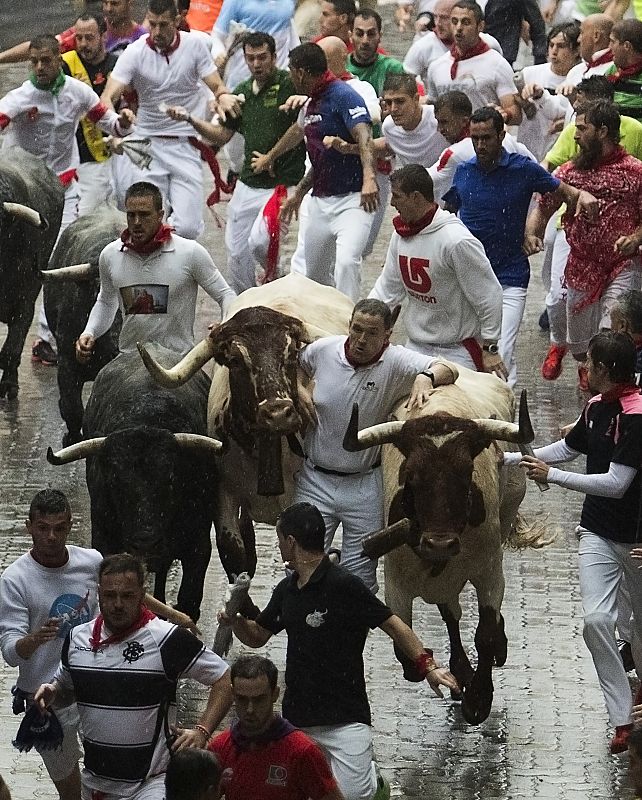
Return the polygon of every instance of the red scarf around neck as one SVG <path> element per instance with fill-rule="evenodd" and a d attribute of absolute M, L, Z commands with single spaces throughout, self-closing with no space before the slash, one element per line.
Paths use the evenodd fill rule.
<path fill-rule="evenodd" d="M 627 67 L 619 68 L 613 73 L 605 76 L 609 82 L 613 83 L 636 75 L 642 72 L 642 61 L 637 61 L 637 62 Z"/>
<path fill-rule="evenodd" d="M 490 50 L 490 48 L 484 40 L 480 39 L 479 40 L 476 45 L 468 50 L 464 53 L 460 52 L 456 44 L 453 44 L 450 49 L 450 53 L 453 58 L 453 64 L 451 65 L 450 74 L 451 80 L 456 79 L 458 64 L 459 62 L 482 54 Z"/>
<path fill-rule="evenodd" d="M 172 43 L 166 49 L 162 50 L 156 47 L 156 46 L 152 40 L 151 36 L 148 36 L 146 40 L 147 45 L 153 50 L 164 56 L 169 65 L 169 56 L 178 49 L 180 42 L 180 31 L 176 30 L 176 35 Z"/>
<path fill-rule="evenodd" d="M 389 345 L 389 342 L 386 342 L 378 353 L 370 360 L 364 363 L 359 363 L 354 360 L 350 352 L 349 339 L 348 337 L 344 344 L 344 351 L 346 359 L 351 366 L 356 370 L 356 369 L 369 366 L 377 362 L 381 357 Z"/>
<path fill-rule="evenodd" d="M 408 238 L 416 235 L 431 224 L 436 213 L 438 206 L 435 204 L 426 214 L 416 221 L 410 222 L 405 222 L 399 214 L 393 218 L 393 225 L 397 233 L 403 238 Z"/>
<path fill-rule="evenodd" d="M 610 49 L 607 49 L 602 55 L 595 59 L 592 59 L 587 62 L 584 72 L 585 73 L 592 69 L 596 68 L 604 64 L 610 63 L 613 59 L 613 57 Z"/>
<path fill-rule="evenodd" d="M 103 614 L 99 614 L 94 623 L 91 636 L 89 640 L 90 647 L 94 653 L 103 648 L 115 643 L 121 642 L 127 638 L 133 633 L 143 627 L 150 621 L 157 617 L 154 613 L 148 610 L 146 606 L 141 605 L 140 614 L 136 621 L 126 630 L 116 634 L 112 634 L 101 641 L 101 635 L 104 622 Z"/>
<path fill-rule="evenodd" d="M 321 94 L 333 83 L 339 80 L 330 70 L 326 70 L 320 77 L 317 83 L 310 92 L 310 98 L 314 101 L 318 100 Z"/>
<path fill-rule="evenodd" d="M 165 243 L 171 240 L 171 236 L 174 229 L 170 226 L 165 224 L 161 224 L 153 237 L 147 242 L 141 245 L 137 245 L 131 242 L 129 230 L 125 229 L 120 236 L 122 243 L 121 252 L 127 249 L 142 255 L 148 255 L 156 251 Z"/>

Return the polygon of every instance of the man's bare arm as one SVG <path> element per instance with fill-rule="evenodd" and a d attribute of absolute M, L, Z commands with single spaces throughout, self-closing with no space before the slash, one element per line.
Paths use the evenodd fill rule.
<path fill-rule="evenodd" d="M 256 173 L 267 171 L 271 172 L 276 161 L 279 157 L 293 149 L 300 144 L 304 137 L 303 129 L 295 122 L 278 141 L 266 154 L 262 154 L 257 151 L 254 152 L 251 162 L 252 170 Z"/>
<path fill-rule="evenodd" d="M 15 46 L 0 52 L 0 64 L 6 64 L 23 62 L 28 60 L 29 56 L 30 41 L 25 41 Z"/>
<path fill-rule="evenodd" d="M 122 95 L 126 88 L 126 84 L 120 82 L 114 79 L 112 75 L 109 75 L 107 82 L 100 99 L 107 107 L 113 110 L 115 105 Z"/>
<path fill-rule="evenodd" d="M 351 134 L 357 141 L 359 148 L 359 154 L 363 172 L 363 179 L 361 195 L 361 205 L 367 212 L 374 212 L 378 206 L 379 202 L 379 192 L 376 180 L 376 169 L 372 143 L 372 132 L 371 125 L 367 123 L 358 123 L 351 130 Z"/>

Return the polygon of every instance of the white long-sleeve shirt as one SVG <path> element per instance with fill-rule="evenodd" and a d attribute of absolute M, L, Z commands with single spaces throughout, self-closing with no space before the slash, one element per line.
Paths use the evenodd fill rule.
<path fill-rule="evenodd" d="M 156 342 L 182 355 L 193 347 L 197 290 L 199 286 L 221 306 L 223 317 L 235 295 L 204 248 L 197 242 L 172 234 L 171 239 L 150 255 L 140 255 L 127 248 L 123 251 L 121 239 L 107 245 L 100 255 L 99 264 L 101 287 L 84 332 L 97 338 L 107 332 L 113 321 L 119 307 L 124 319 L 119 342 L 121 352 L 135 351 L 137 342 Z"/>
<path fill-rule="evenodd" d="M 497 341 L 500 335 L 502 312 L 502 289 L 493 272 L 482 245 L 468 230 L 457 217 L 438 208 L 432 222 L 415 236 L 403 238 L 393 231 L 384 267 L 368 297 L 381 300 L 392 307 L 407 299 L 405 319 L 409 345 L 429 350 L 431 345 L 455 345 L 470 337 L 490 341 Z"/>

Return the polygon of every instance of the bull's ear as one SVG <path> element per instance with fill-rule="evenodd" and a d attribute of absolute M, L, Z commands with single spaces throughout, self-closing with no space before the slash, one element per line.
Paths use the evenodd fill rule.
<path fill-rule="evenodd" d="M 470 506 L 468 518 L 468 524 L 472 527 L 477 527 L 486 521 L 486 514 L 484 501 L 482 492 L 474 481 L 471 483 L 470 494 Z"/>

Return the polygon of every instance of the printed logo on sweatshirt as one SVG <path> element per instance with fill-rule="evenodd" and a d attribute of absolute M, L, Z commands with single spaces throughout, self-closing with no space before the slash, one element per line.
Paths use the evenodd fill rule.
<path fill-rule="evenodd" d="M 428 273 L 430 263 L 429 259 L 417 258 L 399 254 L 398 260 L 401 276 L 404 284 L 411 295 L 422 302 L 432 304 L 436 304 L 437 300 L 435 296 L 430 294 L 432 286 L 432 281 Z"/>
<path fill-rule="evenodd" d="M 49 613 L 49 618 L 56 618 L 60 619 L 60 623 L 57 634 L 58 638 L 64 639 L 69 631 L 75 626 L 90 620 L 93 616 L 90 609 L 89 600 L 90 593 L 88 590 L 84 598 L 76 594 L 64 594 L 57 597 L 52 604 Z"/>

